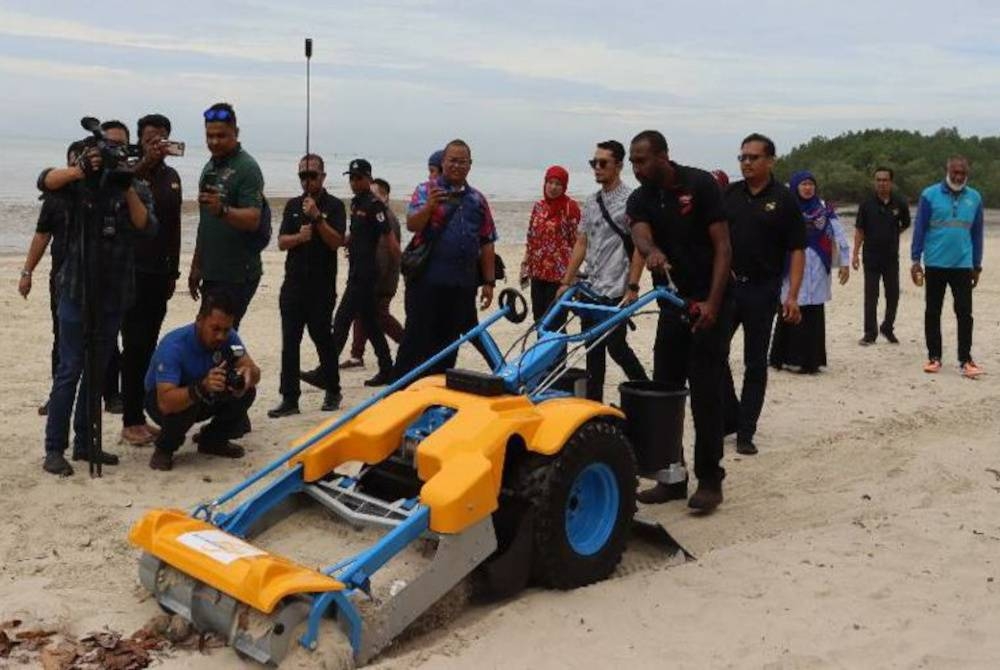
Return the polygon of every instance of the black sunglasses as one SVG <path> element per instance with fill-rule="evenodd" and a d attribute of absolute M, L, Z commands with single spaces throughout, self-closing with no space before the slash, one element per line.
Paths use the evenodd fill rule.
<path fill-rule="evenodd" d="M 738 162 L 741 163 L 746 162 L 753 163 L 761 159 L 766 157 L 760 154 L 739 154 L 737 157 Z"/>
<path fill-rule="evenodd" d="M 300 180 L 310 180 L 318 178 L 320 174 L 318 171 L 310 170 L 305 171 L 300 171 L 298 174 Z"/>
<path fill-rule="evenodd" d="M 203 114 L 204 119 L 207 121 L 230 121 L 233 117 L 233 113 L 226 109 L 207 109 Z"/>
<path fill-rule="evenodd" d="M 607 159 L 590 159 L 588 162 L 591 168 L 595 169 L 599 167 L 603 169 L 608 166 L 612 162 Z"/>

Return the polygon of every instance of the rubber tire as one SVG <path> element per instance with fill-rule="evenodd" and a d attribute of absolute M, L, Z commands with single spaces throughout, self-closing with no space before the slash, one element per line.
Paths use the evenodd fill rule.
<path fill-rule="evenodd" d="M 584 586 L 604 579 L 611 575 L 621 560 L 636 510 L 637 467 L 631 446 L 624 432 L 617 424 L 596 419 L 584 424 L 569 439 L 559 454 L 527 473 L 523 481 L 523 492 L 534 509 L 534 555 L 532 569 L 534 580 L 544 586 L 564 590 Z M 585 467 L 598 462 L 606 464 L 613 472 L 619 486 L 619 506 L 616 520 L 610 536 L 602 548 L 590 556 L 581 555 L 572 548 L 566 535 L 565 519 L 567 500 L 576 477 Z"/>

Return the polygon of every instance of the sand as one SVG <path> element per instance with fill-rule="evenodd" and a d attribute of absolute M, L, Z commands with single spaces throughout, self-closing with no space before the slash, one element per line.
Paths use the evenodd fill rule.
<path fill-rule="evenodd" d="M 647 548 L 632 550 L 613 580 L 568 593 L 531 590 L 503 603 L 471 605 L 434 630 L 411 636 L 375 661 L 382 668 L 731 667 L 996 667 L 1000 662 L 1000 607 L 1000 436 L 1000 355 L 995 344 L 1000 317 L 1000 288 L 992 270 L 1000 260 L 1000 232 L 989 231 L 983 283 L 975 292 L 975 358 L 990 374 L 975 382 L 960 378 L 955 367 L 955 322 L 947 305 L 944 314 L 945 368 L 937 377 L 923 374 L 922 292 L 904 280 L 897 331 L 902 344 L 860 348 L 862 276 L 837 289 L 827 309 L 829 368 L 817 377 L 773 372 L 758 436 L 759 456 L 740 458 L 726 441 L 726 503 L 710 517 L 691 516 L 680 502 L 641 511 L 662 522 L 698 559 L 674 568 Z M 149 450 L 116 445 L 120 417 L 105 415 L 105 445 L 122 456 L 122 464 L 93 481 L 82 466 L 71 479 L 57 479 L 41 471 L 43 421 L 35 411 L 48 392 L 50 329 L 45 282 L 24 302 L 14 289 L 22 257 L 0 257 L 0 272 L 9 282 L 0 299 L 0 332 L 5 380 L 0 389 L 0 498 L 5 516 L 0 543 L 0 621 L 16 617 L 78 635 L 105 626 L 130 633 L 159 611 L 137 582 L 137 552 L 126 543 L 127 528 L 149 507 L 185 507 L 223 491 L 283 451 L 292 439 L 323 418 L 320 391 L 304 388 L 301 416 L 269 421 L 265 411 L 277 401 L 280 336 L 277 297 L 282 275 L 281 253 L 265 253 L 265 276 L 241 333 L 265 374 L 253 412 L 254 432 L 242 440 L 249 457 L 238 462 L 200 457 L 189 444 L 180 451 L 172 473 L 148 470 Z M 206 656 L 180 651 L 164 661 L 161 667 L 241 667 L 229 649 Z M 367 370 L 344 373 L 346 404 L 352 405 L 368 395 L 360 382 L 374 371 L 370 348 Z M 644 364 L 651 364 L 654 321 L 647 316 L 630 338 Z M 192 320 L 196 305 L 181 292 L 171 301 L 166 328 Z M 496 330 L 501 343 L 511 342 L 518 330 L 505 322 Z M 522 251 L 516 244 L 500 249 L 514 269 Z M 498 219 L 515 218 L 528 217 L 524 206 L 508 206 Z M 621 372 L 609 364 L 609 400 Z M 315 350 L 303 346 L 303 367 L 315 364 Z M 461 357 L 471 367 L 478 362 L 474 351 Z M 737 345 L 733 358 L 737 371 L 742 353 Z"/>

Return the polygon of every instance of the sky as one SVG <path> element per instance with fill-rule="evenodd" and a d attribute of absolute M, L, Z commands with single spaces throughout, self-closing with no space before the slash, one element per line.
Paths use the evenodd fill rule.
<path fill-rule="evenodd" d="M 782 153 L 812 137 L 868 128 L 896 127 L 931 132 L 942 126 L 956 126 L 963 135 L 996 135 L 1000 91 L 1000 4 L 986 1 L 824 2 L 769 0 L 742 2 L 602 1 L 367 0 L 362 2 L 247 1 L 91 2 L 0 0 L 0 136 L 64 140 L 80 137 L 79 117 L 120 118 L 131 126 L 141 114 L 157 110 L 174 120 L 174 138 L 202 144 L 201 112 L 211 103 L 223 99 L 235 104 L 245 147 L 273 151 L 302 151 L 305 131 L 305 37 L 311 37 L 312 147 L 326 154 L 418 160 L 456 136 L 472 144 L 474 159 L 493 165 L 529 167 L 561 163 L 582 171 L 596 141 L 613 138 L 626 142 L 638 131 L 656 127 L 668 137 L 672 158 L 683 163 L 737 172 L 735 157 L 741 137 L 755 131 L 771 135 Z"/>

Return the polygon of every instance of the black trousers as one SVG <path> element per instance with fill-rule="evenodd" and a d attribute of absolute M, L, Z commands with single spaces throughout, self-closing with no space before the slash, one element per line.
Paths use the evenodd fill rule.
<path fill-rule="evenodd" d="M 59 358 L 60 322 L 58 312 L 59 300 L 58 273 L 49 273 L 50 310 L 52 322 L 53 343 L 51 353 L 51 378 L 55 379 L 59 364 Z M 107 400 L 119 395 L 119 383 L 121 358 L 117 342 L 115 340 L 110 356 L 102 386 L 102 397 Z"/>
<path fill-rule="evenodd" d="M 239 330 L 239 326 L 255 294 L 260 282 L 259 276 L 246 282 L 241 283 L 210 280 L 204 280 L 202 284 L 202 292 L 212 293 L 218 291 L 223 291 L 229 294 L 235 302 L 236 313 L 234 321 L 234 329 Z"/>
<path fill-rule="evenodd" d="M 866 263 L 864 270 L 864 336 L 868 339 L 873 340 L 877 337 L 878 329 L 877 309 L 879 298 L 879 281 L 884 285 L 886 306 L 882 327 L 889 332 L 893 332 L 898 306 L 900 291 L 898 258 L 894 261 L 869 267 Z"/>
<path fill-rule="evenodd" d="M 695 475 L 701 481 L 721 481 L 726 473 L 720 465 L 723 455 L 723 382 L 727 367 L 731 327 L 729 321 L 732 310 L 723 306 L 718 321 L 711 329 L 692 333 L 690 324 L 681 320 L 680 316 L 671 309 L 660 309 L 654 352 L 653 379 L 681 389 L 686 382 L 690 390 L 691 406 L 695 432 Z"/>
<path fill-rule="evenodd" d="M 627 342 L 627 325 L 623 323 L 613 331 L 598 345 L 589 350 L 586 355 L 587 375 L 587 398 L 602 402 L 606 372 L 606 353 L 610 353 L 612 358 L 622 369 L 629 381 L 648 381 L 648 375 L 635 353 Z M 581 316 L 581 327 L 586 330 L 600 322 L 596 319 Z M 621 302 L 621 297 L 608 302 L 616 305 Z"/>
<path fill-rule="evenodd" d="M 125 312 L 121 327 L 122 345 L 122 365 L 123 425 L 127 427 L 145 424 L 145 418 L 143 409 L 145 393 L 144 382 L 149 363 L 157 344 L 162 324 L 167 310 L 168 292 L 172 280 L 170 276 L 137 272 L 135 276 L 136 286 L 136 300 L 132 308 Z"/>
<path fill-rule="evenodd" d="M 925 336 L 929 359 L 942 360 L 941 316 L 946 288 L 950 288 L 957 322 L 957 350 L 959 363 L 964 363 L 972 360 L 971 351 L 973 328 L 971 271 L 967 269 L 926 267 L 925 272 Z"/>
<path fill-rule="evenodd" d="M 375 292 L 375 282 L 349 278 L 345 293 L 333 321 L 330 357 L 332 361 L 328 367 L 333 368 L 329 374 L 330 384 L 328 388 L 336 393 L 340 392 L 339 370 L 337 362 L 351 334 L 353 321 L 357 318 L 361 321 L 376 354 L 380 371 L 391 371 L 393 364 L 391 354 L 378 318 L 377 298 Z"/>
<path fill-rule="evenodd" d="M 243 397 L 228 396 L 212 404 L 198 403 L 181 412 L 163 415 L 157 406 L 156 389 L 151 389 L 145 396 L 146 413 L 161 427 L 161 432 L 155 442 L 155 448 L 175 452 L 182 446 L 188 432 L 194 424 L 211 419 L 210 423 L 201 430 L 200 445 L 217 445 L 222 444 L 240 434 L 241 427 L 249 409 L 256 397 L 256 389 L 249 389 Z"/>
<path fill-rule="evenodd" d="M 320 363 L 320 369 L 327 389 L 335 389 L 337 360 L 332 348 L 332 317 L 337 295 L 331 289 L 323 290 L 318 287 L 299 286 L 286 282 L 282 286 L 279 298 L 282 338 L 281 366 L 279 391 L 283 397 L 296 401 L 300 395 L 300 348 L 304 331 L 308 328 L 308 333 L 316 348 Z"/>
<path fill-rule="evenodd" d="M 557 282 L 551 282 L 539 279 L 533 278 L 530 281 L 530 292 L 532 315 L 534 322 L 539 321 L 551 305 L 555 301 L 557 292 L 561 284 Z M 559 330 L 565 322 L 566 318 L 566 313 L 564 310 L 563 313 L 557 317 L 549 327 L 550 330 L 555 331 Z"/>
<path fill-rule="evenodd" d="M 780 294 L 779 279 L 761 281 L 735 282 L 732 287 L 729 316 L 726 320 L 729 327 L 729 344 L 724 372 L 723 385 L 725 426 L 738 426 L 737 436 L 739 441 L 751 441 L 756 432 L 758 420 L 764 403 L 767 382 L 768 364 L 768 353 L 773 322 Z M 732 371 L 728 362 L 728 351 L 736 331 L 741 325 L 743 329 L 744 359 L 744 377 L 740 397 L 736 395 Z"/>
<path fill-rule="evenodd" d="M 400 378 L 455 341 L 465 332 L 476 326 L 478 322 L 476 310 L 476 287 L 433 285 L 419 279 L 408 284 L 406 288 L 406 320 L 403 339 L 400 345 L 393 373 L 394 380 Z M 427 371 L 425 375 L 439 374 L 454 366 L 457 359 L 457 350 Z"/>

